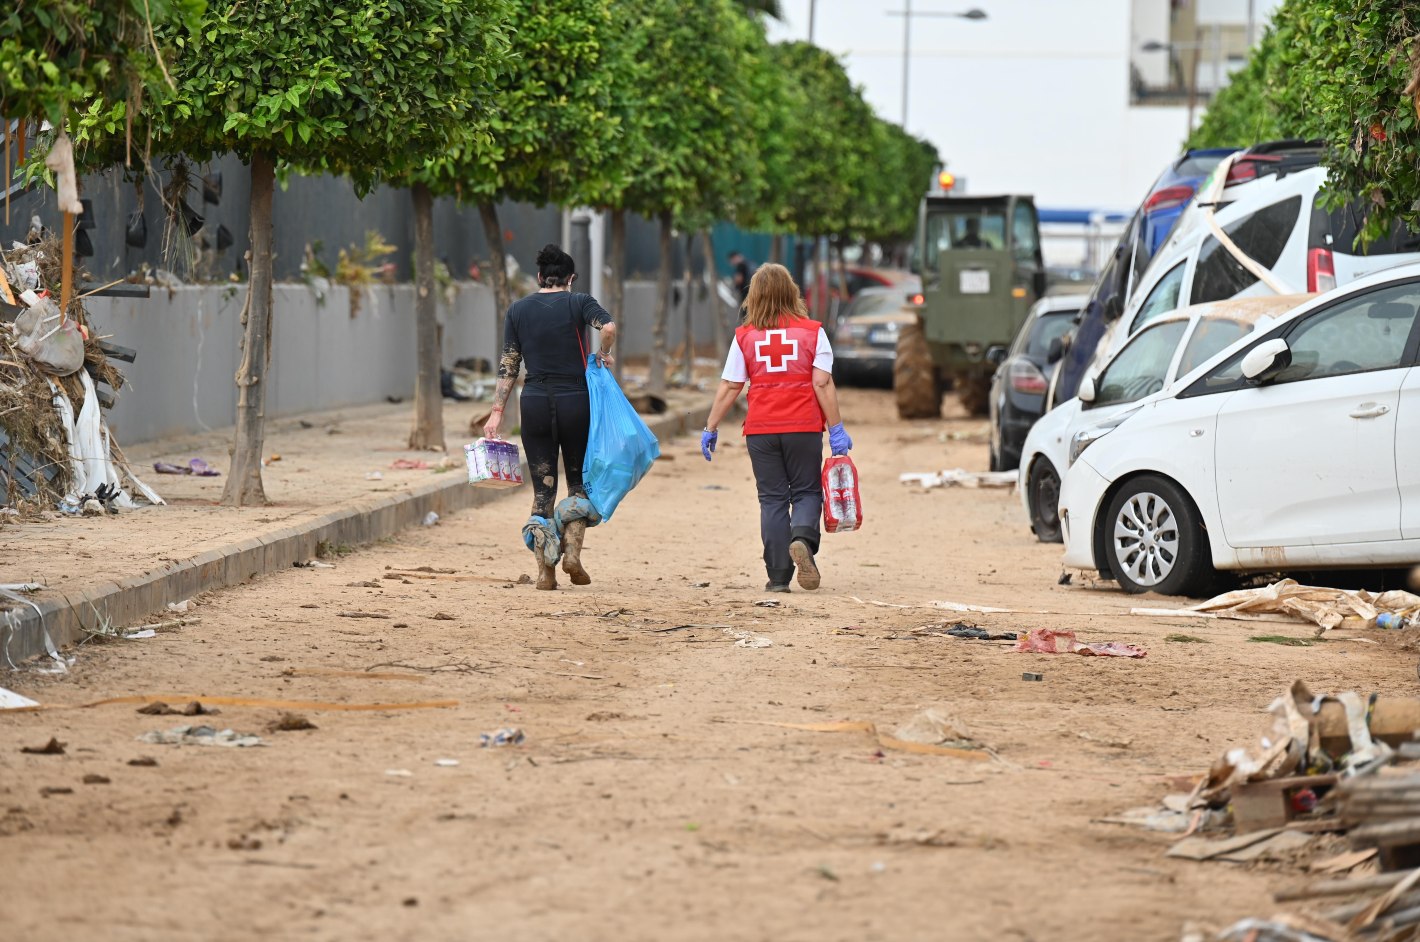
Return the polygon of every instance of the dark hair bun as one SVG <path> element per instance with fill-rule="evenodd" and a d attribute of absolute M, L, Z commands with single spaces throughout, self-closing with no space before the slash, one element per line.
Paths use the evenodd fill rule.
<path fill-rule="evenodd" d="M 537 264 L 540 269 L 546 266 L 555 265 L 560 261 L 563 253 L 559 246 L 553 243 L 547 243 L 539 252 L 537 258 Z"/>
<path fill-rule="evenodd" d="M 567 284 L 575 271 L 575 263 L 572 257 L 555 244 L 549 243 L 537 254 L 537 268 L 542 281 L 546 286 L 559 286 Z"/>

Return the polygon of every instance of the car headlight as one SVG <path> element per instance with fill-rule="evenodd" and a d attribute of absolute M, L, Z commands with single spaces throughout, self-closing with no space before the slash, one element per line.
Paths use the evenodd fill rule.
<path fill-rule="evenodd" d="M 1090 426 L 1075 433 L 1071 439 L 1069 454 L 1069 464 L 1073 464 L 1088 446 L 1111 432 L 1139 410 L 1133 409 L 1115 416 L 1096 425 Z"/>

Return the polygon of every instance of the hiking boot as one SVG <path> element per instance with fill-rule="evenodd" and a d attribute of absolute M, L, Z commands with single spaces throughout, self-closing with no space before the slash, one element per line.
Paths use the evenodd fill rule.
<path fill-rule="evenodd" d="M 766 583 L 765 591 L 772 593 L 788 593 L 792 590 L 788 582 L 782 583 L 777 583 L 772 580 Z"/>
<path fill-rule="evenodd" d="M 540 590 L 556 590 L 558 585 L 555 566 L 549 565 L 539 557 L 538 564 L 538 569 L 539 573 L 536 588 Z"/>
<path fill-rule="evenodd" d="M 563 555 L 562 560 L 563 571 L 569 575 L 573 584 L 580 586 L 591 584 L 592 580 L 584 568 L 580 559 L 580 555 L 587 524 L 583 518 L 567 523 L 564 530 L 562 544 Z"/>
<path fill-rule="evenodd" d="M 796 568 L 798 584 L 804 589 L 811 590 L 819 588 L 821 579 L 813 554 L 805 541 L 795 539 L 790 544 L 789 551 Z"/>

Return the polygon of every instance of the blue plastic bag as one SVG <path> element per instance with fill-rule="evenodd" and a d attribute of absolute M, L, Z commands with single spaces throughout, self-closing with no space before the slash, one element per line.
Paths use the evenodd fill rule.
<path fill-rule="evenodd" d="M 622 499 L 633 489 L 660 455 L 659 443 L 622 392 L 611 371 L 596 364 L 594 356 L 589 356 L 586 377 L 590 401 L 590 428 L 583 470 L 584 484 L 588 497 L 603 522 L 609 520 Z"/>

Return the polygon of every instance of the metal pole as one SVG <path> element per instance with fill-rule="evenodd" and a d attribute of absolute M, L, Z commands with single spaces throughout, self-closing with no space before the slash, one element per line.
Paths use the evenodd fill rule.
<path fill-rule="evenodd" d="M 1188 131 L 1188 136 L 1191 136 L 1194 129 L 1194 117 L 1197 98 L 1197 86 L 1199 62 L 1203 47 L 1201 30 L 1195 28 L 1195 41 L 1191 66 L 1190 80 L 1188 92 L 1188 109 L 1187 113 Z"/>
<path fill-rule="evenodd" d="M 912 12 L 911 5 L 911 0 L 905 0 L 904 5 L 905 10 L 903 18 L 904 25 L 903 34 L 902 92 L 902 108 L 901 125 L 906 129 L 908 121 L 909 67 L 910 59 L 910 33 Z"/>
<path fill-rule="evenodd" d="M 815 30 L 815 26 L 816 6 L 817 0 L 810 0 L 809 9 L 808 34 L 808 40 L 810 44 L 814 44 Z"/>
<path fill-rule="evenodd" d="M 1246 39 L 1249 50 L 1252 48 L 1255 40 L 1255 0 L 1248 0 L 1247 15 Z"/>

